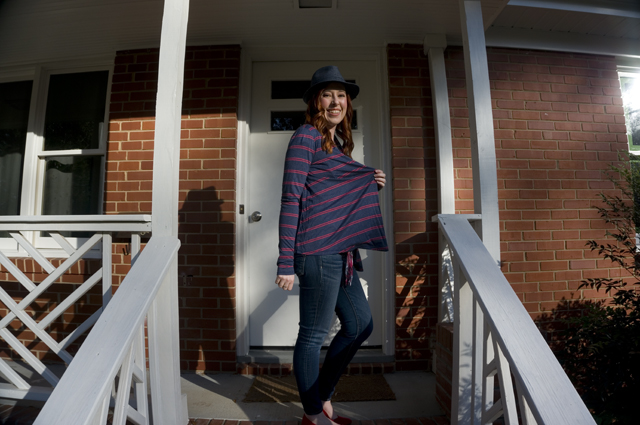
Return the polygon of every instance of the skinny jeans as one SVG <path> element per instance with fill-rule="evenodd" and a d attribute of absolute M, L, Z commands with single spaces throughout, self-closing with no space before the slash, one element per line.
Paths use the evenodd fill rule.
<path fill-rule="evenodd" d="M 372 332 L 373 324 L 370 308 L 355 269 L 351 286 L 342 285 L 344 265 L 347 256 L 341 253 L 330 255 L 294 255 L 294 270 L 300 281 L 300 293 L 299 302 L 300 316 L 299 331 L 294 351 L 293 362 L 294 373 L 304 411 L 308 416 L 322 413 L 322 402 L 331 399 L 337 382 L 359 348 Z M 319 358 L 323 342 L 330 329 L 335 311 L 342 327 L 330 344 L 321 369 L 319 365 Z"/>

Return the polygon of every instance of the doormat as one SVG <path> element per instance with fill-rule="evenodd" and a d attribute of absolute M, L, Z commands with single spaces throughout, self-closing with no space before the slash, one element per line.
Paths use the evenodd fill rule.
<path fill-rule="evenodd" d="M 396 400 L 396 396 L 382 374 L 374 374 L 370 375 L 344 375 L 340 378 L 331 401 L 338 402 L 367 401 L 390 400 Z M 294 375 L 283 376 L 257 375 L 242 402 L 300 402 L 300 400 Z"/>

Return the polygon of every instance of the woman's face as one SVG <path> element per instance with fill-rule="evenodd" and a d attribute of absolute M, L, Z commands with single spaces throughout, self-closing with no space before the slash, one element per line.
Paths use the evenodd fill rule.
<path fill-rule="evenodd" d="M 344 85 L 339 83 L 331 83 L 320 92 L 320 101 L 329 129 L 334 129 L 345 117 L 347 110 L 347 94 Z"/>

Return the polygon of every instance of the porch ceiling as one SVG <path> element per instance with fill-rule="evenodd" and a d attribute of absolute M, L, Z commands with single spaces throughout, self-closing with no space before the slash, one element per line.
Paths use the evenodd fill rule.
<path fill-rule="evenodd" d="M 287 46 L 300 49 L 311 49 L 315 46 L 380 46 L 386 43 L 406 42 L 421 43 L 427 33 L 445 33 L 451 45 L 460 43 L 461 37 L 458 0 L 337 0 L 337 9 L 298 9 L 296 0 L 191 0 L 188 35 L 188 45 L 237 43 L 257 48 L 267 46 Z M 17 64 L 108 53 L 119 50 L 159 46 L 163 2 L 158 0 L 41 0 L 34 2 L 15 0 L 0 0 L 0 65 Z M 637 0 L 481 0 L 488 44 L 512 47 L 551 48 L 555 50 L 588 51 L 640 58 L 640 5 Z"/>
<path fill-rule="evenodd" d="M 629 57 L 640 58 L 640 0 L 510 0 L 508 4 L 490 25 L 486 32 L 487 44 L 509 47 L 527 47 L 543 49 L 605 54 Z"/>

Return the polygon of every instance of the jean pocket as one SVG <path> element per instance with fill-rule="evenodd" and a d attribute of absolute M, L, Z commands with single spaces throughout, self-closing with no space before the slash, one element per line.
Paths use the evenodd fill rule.
<path fill-rule="evenodd" d="M 294 272 L 298 277 L 303 276 L 304 276 L 305 272 L 305 262 L 306 256 L 304 255 L 295 255 L 294 258 Z"/>

